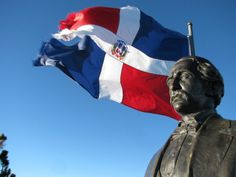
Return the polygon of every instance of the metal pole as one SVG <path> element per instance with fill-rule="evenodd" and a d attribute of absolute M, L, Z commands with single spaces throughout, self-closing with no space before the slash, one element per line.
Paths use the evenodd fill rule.
<path fill-rule="evenodd" d="M 188 22 L 187 26 L 188 24 L 188 37 L 187 35 L 188 41 L 189 55 L 189 56 L 193 56 L 194 58 L 195 54 L 194 43 L 193 36 L 192 23 L 190 22 Z"/>

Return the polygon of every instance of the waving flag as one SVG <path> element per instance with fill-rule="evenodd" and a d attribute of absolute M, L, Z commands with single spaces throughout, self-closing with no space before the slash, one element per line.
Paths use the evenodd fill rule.
<path fill-rule="evenodd" d="M 60 30 L 49 42 L 44 43 L 41 49 L 39 58 L 35 61 L 35 65 L 46 65 L 55 66 L 59 68 L 70 77 L 80 84 L 84 88 L 95 98 L 107 98 L 144 112 L 148 112 L 166 115 L 178 120 L 179 116 L 174 110 L 169 102 L 169 96 L 166 81 L 169 71 L 175 63 L 177 59 L 188 55 L 188 48 L 186 36 L 163 27 L 151 17 L 142 12 L 137 8 L 128 6 L 119 9 L 104 7 L 94 7 L 83 10 L 79 12 L 69 14 L 66 19 L 61 21 L 59 26 Z M 68 41 L 78 37 L 82 40 L 77 45 L 68 46 L 58 41 L 60 39 Z"/>

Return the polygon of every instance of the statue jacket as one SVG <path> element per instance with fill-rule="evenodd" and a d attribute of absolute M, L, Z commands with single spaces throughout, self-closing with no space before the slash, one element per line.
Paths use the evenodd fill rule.
<path fill-rule="evenodd" d="M 236 121 L 228 120 L 224 119 L 217 114 L 213 114 L 197 129 L 188 130 L 188 128 L 184 127 L 180 124 L 168 140 L 164 147 L 157 153 L 154 156 L 150 162 L 146 172 L 145 177 L 236 177 Z"/>

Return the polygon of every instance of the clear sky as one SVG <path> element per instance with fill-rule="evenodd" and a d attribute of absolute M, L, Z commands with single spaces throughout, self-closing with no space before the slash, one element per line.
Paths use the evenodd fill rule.
<path fill-rule="evenodd" d="M 93 98 L 83 89 L 56 68 L 50 67 L 32 67 L 32 61 L 36 57 L 42 42 L 49 39 L 52 33 L 57 32 L 58 22 L 69 13 L 93 6 L 121 7 L 127 5 L 135 6 L 156 19 L 159 23 L 168 28 L 187 34 L 186 23 L 192 20 L 194 27 L 196 54 L 208 58 L 216 65 L 223 75 L 225 83 L 225 95 L 220 106 L 217 110 L 224 118 L 236 119 L 236 107 L 234 101 L 236 97 L 236 82 L 234 70 L 236 65 L 236 59 L 235 55 L 236 49 L 236 0 L 217 0 L 213 1 L 199 0 L 118 0 L 114 1 L 108 0 L 7 0 L 0 0 L 0 67 L 0 79 L 1 83 L 0 90 L 0 132 L 5 133 L 8 137 L 6 148 L 9 152 L 10 166 L 14 173 L 19 177 L 143 177 L 147 166 L 154 153 L 160 149 L 176 126 L 178 121 L 162 116 L 140 112 L 108 100 L 97 100 Z"/>

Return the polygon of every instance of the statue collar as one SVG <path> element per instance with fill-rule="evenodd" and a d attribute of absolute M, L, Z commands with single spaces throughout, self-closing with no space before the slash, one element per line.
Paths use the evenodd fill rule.
<path fill-rule="evenodd" d="M 174 133 L 175 134 L 182 134 L 187 133 L 192 134 L 196 134 L 199 129 L 208 119 L 217 114 L 215 109 L 209 109 L 200 112 L 188 115 L 183 117 L 182 121 L 180 122 L 177 128 Z"/>

